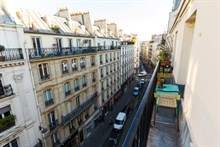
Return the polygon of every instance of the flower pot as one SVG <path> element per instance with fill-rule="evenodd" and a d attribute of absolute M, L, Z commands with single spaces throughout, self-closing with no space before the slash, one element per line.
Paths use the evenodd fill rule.
<path fill-rule="evenodd" d="M 0 56 L 0 61 L 5 61 L 5 56 Z"/>
<path fill-rule="evenodd" d="M 160 79 L 158 79 L 157 84 L 158 88 L 162 88 L 163 86 L 163 81 Z"/>

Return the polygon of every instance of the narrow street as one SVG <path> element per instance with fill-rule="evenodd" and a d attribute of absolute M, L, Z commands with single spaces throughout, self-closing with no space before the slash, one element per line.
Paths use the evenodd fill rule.
<path fill-rule="evenodd" d="M 106 116 L 105 115 L 105 120 L 104 122 L 99 124 L 95 129 L 95 130 L 91 136 L 81 145 L 84 147 L 104 147 L 121 146 L 125 137 L 126 134 L 129 129 L 130 125 L 131 124 L 136 111 L 138 107 L 140 101 L 147 87 L 149 81 L 150 75 L 147 76 L 143 77 L 141 77 L 135 76 L 135 79 L 126 90 L 123 94 L 119 100 L 114 106 L 113 110 L 108 112 Z M 108 123 L 111 117 L 114 120 L 119 112 L 123 111 L 123 109 L 127 106 L 129 106 L 131 111 L 127 115 L 127 119 L 125 124 L 123 130 L 119 131 L 115 131 L 113 128 L 113 124 Z M 145 79 L 146 81 L 140 92 L 139 96 L 135 97 L 132 96 L 133 89 L 137 84 L 140 79 Z"/>

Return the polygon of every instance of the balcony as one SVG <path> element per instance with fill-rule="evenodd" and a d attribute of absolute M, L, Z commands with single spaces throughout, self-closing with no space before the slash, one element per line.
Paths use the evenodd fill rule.
<path fill-rule="evenodd" d="M 71 48 L 67 47 L 65 48 L 60 49 L 56 48 L 40 48 L 36 49 L 32 48 L 28 49 L 28 54 L 30 59 L 34 59 L 49 58 L 53 58 L 55 57 L 66 56 L 80 54 L 85 54 L 90 53 L 97 52 L 97 47 L 73 47 Z"/>
<path fill-rule="evenodd" d="M 95 66 L 95 63 L 91 63 L 91 66 Z"/>
<path fill-rule="evenodd" d="M 87 101 L 82 104 L 77 108 L 68 114 L 64 116 L 62 116 L 62 123 L 65 124 L 67 123 L 77 116 L 86 109 L 90 106 L 95 103 L 97 96 L 97 92 L 95 92 L 91 97 L 91 98 L 87 100 Z"/>
<path fill-rule="evenodd" d="M 85 64 L 82 64 L 81 66 L 81 70 L 82 69 L 86 68 Z"/>
<path fill-rule="evenodd" d="M 53 99 L 52 97 L 50 100 L 45 101 L 45 106 L 47 107 L 53 104 L 54 104 Z"/>
<path fill-rule="evenodd" d="M 79 90 L 80 89 L 78 85 L 76 88 L 75 86 L 75 92 Z"/>
<path fill-rule="evenodd" d="M 6 118 L 1 118 L 0 121 L 0 133 L 4 132 L 4 131 L 9 129 L 15 125 L 15 122 L 16 116 L 11 114 L 10 115 L 5 117 Z"/>
<path fill-rule="evenodd" d="M 87 86 L 87 83 L 83 83 L 82 86 L 85 87 Z"/>
<path fill-rule="evenodd" d="M 178 119 L 174 121 L 174 116 L 176 115 L 173 115 L 174 110 L 169 109 L 161 107 L 160 107 L 158 112 L 154 111 L 155 106 L 154 105 L 154 94 L 159 68 L 159 64 L 157 64 L 144 95 L 141 100 L 139 107 L 136 113 L 132 123 L 128 131 L 124 140 L 123 139 L 123 143 L 122 147 L 139 146 L 153 146 L 157 147 L 165 145 L 168 146 L 181 146 L 180 142 L 179 141 L 180 133 L 177 131 L 179 126 L 174 123 L 178 123 Z M 155 116 L 155 113 L 157 113 L 156 118 L 156 125 L 153 124 L 153 113 Z"/>
<path fill-rule="evenodd" d="M 51 121 L 49 125 L 50 131 L 54 129 L 59 125 L 58 120 L 57 118 L 56 120 L 52 122 Z"/>
<path fill-rule="evenodd" d="M 68 69 L 64 70 L 61 72 L 64 74 L 68 74 L 69 73 Z"/>
<path fill-rule="evenodd" d="M 6 48 L 5 50 L 0 53 L 0 59 L 1 59 L 0 61 L 9 61 L 16 60 L 20 60 L 24 59 L 23 52 L 22 54 L 22 49 L 20 48 Z"/>
<path fill-rule="evenodd" d="M 72 67 L 72 71 L 77 71 L 79 69 L 76 67 Z"/>
<path fill-rule="evenodd" d="M 48 74 L 44 75 L 40 75 L 41 79 L 42 80 L 46 80 L 50 79 L 50 75 Z"/>
<path fill-rule="evenodd" d="M 67 90 L 69 91 L 65 91 L 65 95 L 66 97 L 70 95 L 71 95 L 71 90 Z"/>
<path fill-rule="evenodd" d="M 2 87 L 0 87 L 0 99 L 3 98 L 10 97 L 8 96 L 14 95 L 13 90 L 11 86 L 11 84 L 7 85 L 6 85 Z"/>

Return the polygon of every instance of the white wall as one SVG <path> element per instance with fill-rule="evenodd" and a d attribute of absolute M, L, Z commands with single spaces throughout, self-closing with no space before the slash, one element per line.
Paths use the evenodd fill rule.
<path fill-rule="evenodd" d="M 175 51 L 174 72 L 175 81 L 179 84 L 185 84 L 184 103 L 184 114 L 187 119 L 192 133 L 192 137 L 195 141 L 198 146 L 211 146 L 215 147 L 219 146 L 219 122 L 218 120 L 220 112 L 219 107 L 219 72 L 219 48 L 218 44 L 219 40 L 219 21 L 219 9 L 217 5 L 219 3 L 216 1 L 200 3 L 202 2 L 195 0 L 191 6 L 183 16 L 179 24 L 175 28 L 172 32 L 172 36 L 179 32 L 177 37 L 178 43 Z M 193 36 L 191 41 L 184 37 L 188 36 L 186 32 L 185 22 L 196 10 L 196 18 Z"/>

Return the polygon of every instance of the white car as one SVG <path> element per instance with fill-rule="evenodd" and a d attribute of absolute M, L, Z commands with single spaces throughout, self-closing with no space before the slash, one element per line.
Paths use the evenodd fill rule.
<path fill-rule="evenodd" d="M 148 75 L 147 74 L 147 72 L 145 71 L 143 71 L 138 74 L 139 77 L 144 76 Z"/>

